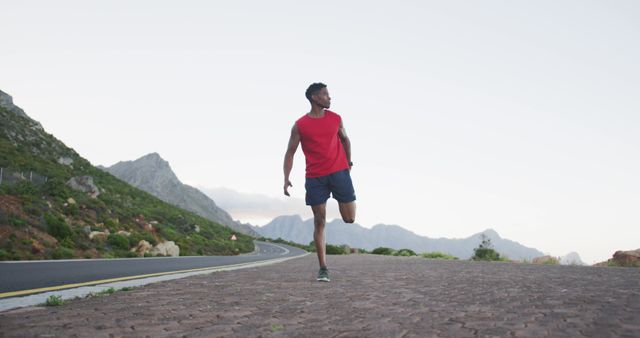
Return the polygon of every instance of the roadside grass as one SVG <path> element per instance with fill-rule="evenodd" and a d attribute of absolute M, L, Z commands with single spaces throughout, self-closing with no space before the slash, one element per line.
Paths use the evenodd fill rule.
<path fill-rule="evenodd" d="M 111 287 L 103 290 L 99 292 L 92 292 L 85 296 L 84 298 L 98 297 L 102 297 L 113 294 L 119 291 L 125 291 L 123 292 L 131 291 L 135 289 L 134 287 L 123 287 L 118 289 Z M 51 295 L 46 299 L 45 306 L 60 306 L 65 304 L 69 301 L 62 299 L 62 296 L 58 295 Z"/>
<path fill-rule="evenodd" d="M 86 297 L 100 297 L 112 294 L 116 292 L 116 289 L 112 287 L 111 287 L 95 293 L 91 293 Z"/>
<path fill-rule="evenodd" d="M 117 289 L 111 287 L 95 293 L 91 293 L 86 297 L 100 297 L 113 294 L 116 292 L 121 291 L 128 292 L 126 291 L 131 291 L 135 289 L 134 287 L 124 287 Z"/>
<path fill-rule="evenodd" d="M 272 324 L 271 327 L 271 331 L 274 332 L 282 331 L 284 328 L 284 326 L 280 324 Z"/>
<path fill-rule="evenodd" d="M 52 295 L 48 297 L 45 304 L 47 306 L 60 306 L 66 303 L 62 298 L 60 295 Z"/>

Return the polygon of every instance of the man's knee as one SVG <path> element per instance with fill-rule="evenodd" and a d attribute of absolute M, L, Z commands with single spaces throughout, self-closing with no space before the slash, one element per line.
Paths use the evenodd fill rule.
<path fill-rule="evenodd" d="M 343 217 L 343 221 L 346 223 L 353 223 L 355 222 L 355 218 L 349 218 Z"/>

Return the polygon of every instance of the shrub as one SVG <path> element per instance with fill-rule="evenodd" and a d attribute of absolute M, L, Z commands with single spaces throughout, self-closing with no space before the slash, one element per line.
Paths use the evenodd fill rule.
<path fill-rule="evenodd" d="M 18 217 L 12 215 L 10 223 L 14 226 L 18 227 L 22 227 L 26 225 L 27 223 L 26 221 Z"/>
<path fill-rule="evenodd" d="M 376 248 L 371 252 L 372 254 L 383 255 L 393 255 L 394 251 L 393 249 L 385 247 L 379 247 L 377 248 Z"/>
<path fill-rule="evenodd" d="M 113 256 L 119 258 L 133 258 L 138 257 L 137 254 L 137 253 L 129 251 L 129 250 L 116 249 L 113 253 Z"/>
<path fill-rule="evenodd" d="M 478 248 L 474 249 L 474 256 L 471 258 L 474 260 L 493 261 L 497 261 L 501 260 L 500 255 L 500 254 L 493 249 L 491 248 Z"/>
<path fill-rule="evenodd" d="M 118 290 L 114 289 L 116 288 L 111 287 L 102 290 L 98 292 L 91 292 L 89 295 L 89 297 L 100 297 L 113 294 Z"/>
<path fill-rule="evenodd" d="M 118 221 L 112 218 L 107 218 L 104 222 L 104 226 L 109 229 L 111 230 L 115 230 L 119 226 Z"/>
<path fill-rule="evenodd" d="M 62 179 L 54 177 L 48 180 L 44 185 L 44 192 L 50 196 L 60 199 L 64 199 L 67 195 L 68 189 L 65 184 L 65 183 Z"/>
<path fill-rule="evenodd" d="M 112 287 L 108 288 L 105 290 L 103 290 L 99 293 L 108 294 L 112 294 L 116 292 L 116 290 Z"/>
<path fill-rule="evenodd" d="M 1 249 L 0 250 L 0 260 L 7 260 L 9 257 L 9 255 L 5 250 Z"/>
<path fill-rule="evenodd" d="M 550 256 L 542 256 L 544 257 L 539 257 L 534 259 L 533 262 L 537 264 L 552 265 L 556 265 L 560 264 L 560 262 L 559 258 Z"/>
<path fill-rule="evenodd" d="M 9 216 L 4 212 L 0 208 L 0 224 L 8 224 L 9 222 Z M 0 195 L 2 195 L 2 193 L 0 190 Z"/>
<path fill-rule="evenodd" d="M 482 234 L 482 240 L 478 247 L 474 249 L 474 255 L 471 260 L 493 261 L 497 261 L 504 260 L 500 256 L 500 254 L 492 248 L 492 244 L 489 238 Z"/>
<path fill-rule="evenodd" d="M 346 254 L 345 249 L 344 247 L 340 246 L 333 245 L 329 244 L 326 244 L 326 254 L 333 255 L 339 255 Z"/>
<path fill-rule="evenodd" d="M 394 256 L 417 256 L 417 255 L 413 250 L 404 248 L 405 249 L 401 249 L 393 253 Z"/>
<path fill-rule="evenodd" d="M 64 302 L 61 297 L 62 296 L 56 295 L 50 295 L 46 300 L 46 306 L 59 306 L 64 304 Z"/>
<path fill-rule="evenodd" d="M 159 233 L 165 238 L 170 241 L 175 241 L 180 237 L 176 230 L 168 226 L 158 226 L 157 228 Z"/>
<path fill-rule="evenodd" d="M 73 240 L 69 237 L 65 237 L 62 241 L 59 242 L 62 247 L 70 248 L 71 249 L 75 248 L 75 244 Z"/>
<path fill-rule="evenodd" d="M 65 215 L 70 216 L 74 216 L 78 215 L 78 206 L 75 204 L 70 204 L 66 206 L 64 210 Z"/>
<path fill-rule="evenodd" d="M 421 254 L 421 257 L 435 259 L 448 259 L 457 260 L 458 258 L 454 256 L 450 255 L 440 252 L 427 252 L 429 253 L 425 253 Z"/>
<path fill-rule="evenodd" d="M 68 259 L 73 258 L 75 252 L 71 249 L 63 247 L 57 247 L 52 253 L 52 258 L 55 259 Z"/>
<path fill-rule="evenodd" d="M 115 234 L 110 234 L 108 237 L 107 241 L 110 246 L 115 249 L 126 250 L 130 249 L 129 248 L 129 240 L 125 237 L 121 235 Z"/>
<path fill-rule="evenodd" d="M 38 191 L 38 190 L 35 185 L 28 181 L 21 181 L 21 182 L 15 185 L 13 189 L 15 194 L 24 197 L 37 195 Z"/>
<path fill-rule="evenodd" d="M 140 241 L 141 240 L 145 240 L 154 246 L 158 244 L 156 239 L 154 238 L 152 234 L 148 232 L 142 233 L 137 233 L 133 232 L 128 238 L 129 243 L 129 247 L 132 247 L 137 246 Z"/>
<path fill-rule="evenodd" d="M 44 215 L 45 221 L 47 225 L 47 229 L 48 233 L 57 239 L 61 240 L 67 237 L 71 236 L 72 232 L 70 227 L 66 223 L 63 218 L 54 215 L 50 213 L 45 213 Z"/>

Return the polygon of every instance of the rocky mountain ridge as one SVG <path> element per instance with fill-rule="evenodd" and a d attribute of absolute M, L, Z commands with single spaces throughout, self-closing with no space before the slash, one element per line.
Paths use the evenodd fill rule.
<path fill-rule="evenodd" d="M 213 200 L 197 189 L 181 182 L 171 168 L 169 163 L 157 153 L 153 152 L 132 161 L 121 161 L 109 167 L 99 166 L 104 170 L 126 182 L 159 198 L 164 201 L 193 212 L 201 216 L 229 227 L 239 232 L 256 237 L 260 235 L 249 225 L 234 221 L 226 211 L 218 207 Z"/>
<path fill-rule="evenodd" d="M 233 230 L 186 210 L 178 208 L 126 183 L 112 175 L 95 167 L 71 148 L 44 130 L 40 124 L 27 116 L 23 110 L 13 104 L 13 99 L 6 93 L 0 91 L 0 260 L 11 260 L 132 257 L 149 254 L 176 255 L 234 255 L 245 252 L 250 252 L 254 249 L 252 237 L 240 233 L 232 240 Z"/>
<path fill-rule="evenodd" d="M 432 238 L 418 235 L 397 225 L 378 224 L 368 229 L 356 223 L 351 224 L 345 223 L 340 219 L 327 222 L 325 228 L 326 242 L 337 245 L 346 244 L 355 247 L 371 250 L 377 247 L 387 247 L 395 249 L 407 248 L 419 252 L 430 252 L 437 251 L 445 253 L 461 258 L 470 258 L 473 254 L 473 250 L 481 241 L 482 234 L 490 238 L 496 250 L 511 259 L 518 260 L 530 260 L 536 257 L 544 255 L 541 251 L 527 247 L 517 242 L 502 238 L 496 231 L 489 229 L 462 239 Z M 313 218 L 303 220 L 299 215 L 279 216 L 269 223 L 261 227 L 253 227 L 263 236 L 273 238 L 279 238 L 303 244 L 307 244 L 313 240 Z"/>

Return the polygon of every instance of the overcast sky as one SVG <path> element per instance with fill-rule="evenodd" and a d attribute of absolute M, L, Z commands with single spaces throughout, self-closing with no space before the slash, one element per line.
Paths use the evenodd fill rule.
<path fill-rule="evenodd" d="M 282 199 L 282 162 L 292 123 L 310 109 L 303 93 L 309 84 L 320 80 L 328 85 L 334 111 L 342 115 L 352 146 L 354 166 L 352 173 L 358 200 L 357 222 L 368 228 L 378 223 L 396 224 L 428 237 L 461 238 L 491 227 L 504 237 L 557 256 L 576 250 L 587 264 L 605 260 L 617 250 L 640 249 L 640 65 L 640 1 L 618 1 L 254 1 L 3 1 L 0 10 L 0 88 L 14 97 L 14 102 L 46 129 L 96 165 L 110 165 L 158 151 L 184 183 L 204 187 L 220 187 Z M 304 198 L 304 158 L 299 148 L 292 173 L 292 197 Z"/>

